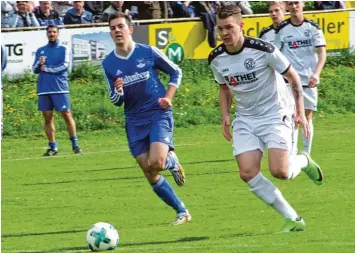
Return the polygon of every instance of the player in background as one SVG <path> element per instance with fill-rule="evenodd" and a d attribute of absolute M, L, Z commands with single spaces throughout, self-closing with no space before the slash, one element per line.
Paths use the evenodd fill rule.
<path fill-rule="evenodd" d="M 269 26 L 262 29 L 259 35 L 260 38 L 269 42 L 274 43 L 275 37 L 275 32 L 277 27 L 280 23 L 284 21 L 284 18 L 286 5 L 284 1 L 272 1 L 268 2 L 268 8 L 270 16 L 272 20 L 272 24 Z"/>
<path fill-rule="evenodd" d="M 280 23 L 284 21 L 284 17 L 286 9 L 286 3 L 283 1 L 272 1 L 268 2 L 268 8 L 270 16 L 272 20 L 272 24 L 271 25 L 267 27 L 262 29 L 259 36 L 261 39 L 265 40 L 274 44 L 275 37 L 275 33 L 276 29 Z M 297 149 L 298 141 L 298 133 L 297 124 L 295 124 L 292 128 L 292 153 L 297 154 L 298 148 Z M 292 87 L 291 87 L 286 79 L 284 79 L 286 82 L 289 94 L 290 99 L 289 100 L 289 104 L 290 110 L 295 111 L 295 105 L 292 93 Z M 293 121 L 295 117 L 293 114 Z"/>
<path fill-rule="evenodd" d="M 222 132 L 226 140 L 233 141 L 234 155 L 238 163 L 240 176 L 243 181 L 247 183 L 253 193 L 264 202 L 271 206 L 285 218 L 285 223 L 280 232 L 289 232 L 305 229 L 305 222 L 285 199 L 277 187 L 260 172 L 261 161 L 265 147 L 267 146 L 269 157 L 269 168 L 272 175 L 279 179 L 293 179 L 303 170 L 316 185 L 322 184 L 323 178 L 321 169 L 311 158 L 308 154 L 292 155 L 290 151 L 291 147 L 291 114 L 290 109 L 287 105 L 287 88 L 281 74 L 287 78 L 292 86 L 297 111 L 296 116 L 296 122 L 302 126 L 305 136 L 309 137 L 309 126 L 305 117 L 303 101 L 302 89 L 299 77 L 288 61 L 274 45 L 262 40 L 243 36 L 242 30 L 244 25 L 239 7 L 231 5 L 221 7 L 217 15 L 217 29 L 223 43 L 209 54 L 209 63 L 215 77 L 215 81 L 220 84 L 220 105 L 223 119 L 222 126 Z M 236 100 L 236 119 L 232 122 L 233 132 L 233 137 L 230 131 L 230 112 L 233 93 Z"/>
<path fill-rule="evenodd" d="M 39 48 L 36 52 L 33 68 L 34 73 L 39 74 L 37 82 L 38 109 L 43 112 L 45 132 L 47 136 L 49 148 L 48 149 L 44 156 L 52 156 L 57 155 L 58 151 L 57 143 L 55 137 L 54 117 L 53 110 L 60 111 L 61 114 L 66 123 L 67 129 L 72 146 L 73 152 L 76 154 L 82 154 L 82 151 L 78 145 L 78 138 L 76 134 L 76 126 L 70 110 L 69 92 L 67 75 L 69 64 L 69 53 L 66 47 L 60 44 L 58 39 L 59 35 L 59 29 L 54 25 L 50 25 L 46 28 L 48 40 L 48 44 Z"/>
<path fill-rule="evenodd" d="M 303 11 L 304 3 L 300 1 L 287 1 L 286 4 L 291 17 L 280 24 L 276 31 L 275 40 L 275 44 L 290 62 L 301 78 L 301 82 L 303 89 L 305 113 L 310 129 L 310 138 L 306 138 L 303 134 L 303 150 L 309 154 L 311 153 L 312 143 L 314 134 L 313 119 L 313 111 L 317 111 L 318 94 L 317 90 L 317 86 L 319 83 L 319 78 L 324 66 L 326 59 L 326 44 L 322 30 L 319 28 L 318 24 L 311 20 L 304 18 Z"/>
<path fill-rule="evenodd" d="M 173 128 L 174 124 L 172 112 L 172 100 L 176 91 L 180 84 L 182 76 L 181 69 L 171 61 L 157 48 L 134 42 L 132 37 L 133 27 L 131 20 L 127 15 L 120 11 L 110 15 L 108 20 L 111 36 L 116 46 L 115 50 L 110 53 L 102 63 L 108 87 L 110 101 L 117 106 L 124 104 L 124 109 L 126 124 L 126 132 L 131 153 L 142 169 L 145 176 L 151 185 L 154 191 L 162 200 L 176 211 L 178 217 L 173 224 L 177 225 L 185 223 L 191 220 L 191 215 L 170 185 L 160 172 L 164 170 L 170 170 L 176 183 L 181 187 L 185 182 L 185 173 L 174 152 L 173 139 Z M 170 75 L 167 91 L 157 75 L 159 70 Z"/>

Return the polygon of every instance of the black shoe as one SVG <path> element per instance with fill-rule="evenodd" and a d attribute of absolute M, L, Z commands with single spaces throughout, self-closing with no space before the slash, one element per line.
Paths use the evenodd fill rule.
<path fill-rule="evenodd" d="M 82 149 L 81 151 L 80 147 L 76 146 L 78 147 L 73 148 L 73 152 L 76 154 L 81 155 L 83 154 Z"/>
<path fill-rule="evenodd" d="M 48 149 L 45 154 L 42 155 L 44 156 L 54 156 L 58 154 L 58 150 Z"/>

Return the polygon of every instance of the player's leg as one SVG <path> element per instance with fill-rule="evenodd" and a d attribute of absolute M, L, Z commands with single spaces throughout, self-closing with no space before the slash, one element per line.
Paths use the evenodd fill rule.
<path fill-rule="evenodd" d="M 165 158 L 169 148 L 165 143 L 156 143 L 151 146 L 150 142 L 149 133 L 152 129 L 150 124 L 136 126 L 130 123 L 126 123 L 126 132 L 131 153 L 135 158 L 142 169 L 146 178 L 148 180 L 157 196 L 170 206 L 179 214 L 189 214 L 182 201 L 178 197 L 171 187 L 170 185 L 160 173 L 164 167 Z M 152 162 L 154 167 L 152 167 L 149 158 L 152 151 Z M 184 219 L 177 224 L 185 223 L 188 220 Z"/>
<path fill-rule="evenodd" d="M 167 152 L 168 148 L 167 144 L 159 143 L 155 143 L 150 146 L 153 148 L 148 152 L 150 153 L 146 152 L 137 156 L 136 159 L 143 171 L 145 176 L 151 185 L 154 191 L 160 199 L 164 201 L 168 205 L 172 207 L 176 211 L 178 218 L 174 223 L 177 225 L 185 223 L 191 220 L 191 216 L 186 208 L 184 204 L 178 197 L 168 182 L 160 172 L 164 163 L 160 161 L 165 159 L 163 155 L 159 157 L 158 153 L 163 153 Z M 150 163 L 149 157 L 152 150 L 154 154 L 153 167 Z"/>
<path fill-rule="evenodd" d="M 165 153 L 159 154 L 159 157 L 153 157 L 151 151 L 150 163 L 158 162 L 155 167 L 159 167 L 170 171 L 177 185 L 182 186 L 185 182 L 185 173 L 183 168 L 179 161 L 177 156 L 174 151 L 173 138 L 173 128 L 174 124 L 173 117 L 170 111 L 162 114 L 155 116 L 156 118 L 153 124 L 149 135 L 151 143 L 165 143 L 168 147 L 168 151 Z"/>
<path fill-rule="evenodd" d="M 53 99 L 54 106 L 57 111 L 60 111 L 61 115 L 65 122 L 67 127 L 68 135 L 69 133 L 69 138 L 72 144 L 72 149 L 75 154 L 82 154 L 82 150 L 80 148 L 78 144 L 78 138 L 76 132 L 76 125 L 71 113 L 70 109 L 70 105 L 69 94 L 65 93 L 67 94 L 56 94 L 52 95 Z"/>
<path fill-rule="evenodd" d="M 39 96 L 38 97 L 38 110 L 42 111 L 43 116 L 44 120 L 44 129 L 48 140 L 48 144 L 49 148 L 43 156 L 53 156 L 57 154 L 58 153 L 58 149 L 57 144 L 55 138 L 55 128 L 54 123 L 53 106 L 52 101 L 50 97 L 50 95 L 41 95 Z"/>
<path fill-rule="evenodd" d="M 313 115 L 313 111 L 317 111 L 317 104 L 318 98 L 317 91 L 317 87 L 313 88 L 303 88 L 304 102 L 305 112 L 306 116 L 310 129 L 310 135 L 309 139 L 306 139 L 303 134 L 303 151 L 309 153 L 307 154 L 311 154 L 312 145 L 314 134 L 313 120 L 312 119 Z"/>

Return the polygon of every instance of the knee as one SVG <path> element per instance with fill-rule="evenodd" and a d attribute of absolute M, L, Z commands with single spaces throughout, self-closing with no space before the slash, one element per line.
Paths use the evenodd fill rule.
<path fill-rule="evenodd" d="M 273 177 L 277 178 L 278 179 L 284 180 L 288 179 L 288 172 L 287 168 L 279 168 L 275 169 L 270 169 L 270 171 Z"/>
<path fill-rule="evenodd" d="M 240 175 L 239 173 L 241 179 L 246 183 L 248 182 L 256 176 L 257 175 L 253 175 L 255 174 L 250 172 L 252 171 L 240 171 Z"/>
<path fill-rule="evenodd" d="M 161 171 L 164 167 L 165 163 L 164 165 L 165 159 L 163 158 L 160 158 L 156 159 L 150 161 L 150 166 L 152 170 L 157 171 Z"/>

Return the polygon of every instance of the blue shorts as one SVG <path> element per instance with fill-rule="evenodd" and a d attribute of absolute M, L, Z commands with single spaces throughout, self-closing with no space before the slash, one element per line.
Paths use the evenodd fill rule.
<path fill-rule="evenodd" d="M 38 98 L 38 110 L 43 111 L 53 111 L 54 108 L 57 111 L 65 111 L 70 110 L 70 106 L 69 93 L 58 93 L 60 94 L 55 94 L 39 95 Z"/>
<path fill-rule="evenodd" d="M 126 132 L 128 140 L 129 147 L 132 155 L 136 157 L 148 151 L 151 143 L 155 142 L 159 142 L 167 144 L 169 146 L 169 150 L 174 150 L 173 141 L 173 131 L 174 121 L 171 112 L 167 113 L 160 113 L 155 114 L 150 121 L 146 121 L 141 123 L 135 122 L 134 123 L 126 122 Z"/>

